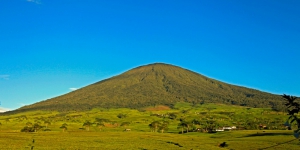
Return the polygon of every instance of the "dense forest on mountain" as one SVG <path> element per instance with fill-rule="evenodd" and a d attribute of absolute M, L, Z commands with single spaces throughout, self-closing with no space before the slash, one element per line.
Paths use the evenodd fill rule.
<path fill-rule="evenodd" d="M 90 85 L 64 95 L 30 105 L 22 107 L 13 112 L 20 112 L 32 110 L 44 110 L 75 111 L 88 110 L 96 107 L 109 108 L 126 108 L 141 109 L 148 106 L 165 105 L 172 108 L 176 102 L 187 102 L 192 104 L 215 103 L 219 103 L 231 105 L 238 105 L 250 107 L 265 107 L 272 108 L 275 110 L 283 110 L 282 100 L 281 96 L 259 91 L 254 89 L 228 84 L 209 78 L 189 70 L 168 64 L 157 63 L 135 68 L 117 76 L 112 77 Z"/>

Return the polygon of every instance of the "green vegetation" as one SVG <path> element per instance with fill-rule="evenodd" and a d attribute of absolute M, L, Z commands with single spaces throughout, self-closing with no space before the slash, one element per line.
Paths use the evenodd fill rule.
<path fill-rule="evenodd" d="M 67 126 L 69 126 L 65 123 L 61 125 L 60 130 L 61 128 L 64 133 L 67 129 Z"/>
<path fill-rule="evenodd" d="M 219 149 L 223 147 L 230 149 L 282 149 L 299 149 L 299 141 L 293 137 L 299 138 L 300 124 L 298 114 L 300 105 L 295 101 L 296 97 L 283 95 L 287 102 L 287 110 L 282 103 L 282 97 L 242 87 L 226 84 L 178 67 L 164 64 L 154 64 L 136 68 L 117 76 L 88 86 L 68 94 L 21 108 L 15 111 L 0 114 L 0 144 L 3 149 L 94 149 L 203 149 Z M 288 121 L 284 109 L 291 115 Z M 296 129 L 293 133 L 288 130 Z"/>
<path fill-rule="evenodd" d="M 287 102 L 285 105 L 288 107 L 287 112 L 288 110 L 288 115 L 290 116 L 285 124 L 286 126 L 291 127 L 293 123 L 294 123 L 297 128 L 294 131 L 294 135 L 297 139 L 298 138 L 300 137 L 300 118 L 297 116 L 300 110 L 300 104 L 296 101 L 297 97 L 293 96 L 285 95 L 284 93 L 283 97 L 283 99 L 284 97 Z"/>
<path fill-rule="evenodd" d="M 294 149 L 295 150 L 299 149 L 299 141 L 295 141 L 287 143 L 283 142 L 294 139 L 294 137 L 286 131 L 271 131 L 263 132 L 250 130 L 252 131 L 242 131 L 217 133 L 213 134 L 201 133 L 176 134 L 164 133 L 138 132 L 134 131 L 128 132 L 97 132 L 93 131 L 89 132 L 72 132 L 68 131 L 64 132 L 38 132 L 33 134 L 10 132 L 1 132 L 0 139 L 1 149 L 16 149 L 29 150 L 34 145 L 34 149 L 39 150 L 51 150 L 55 149 L 62 150 L 73 150 L 77 149 L 84 150 L 92 150 L 105 149 L 109 150 L 116 149 L 145 149 L 149 150 L 160 149 L 170 149 L 175 150 L 179 149 L 220 150 L 225 148 L 218 148 L 218 145 L 226 140 L 227 145 L 226 149 L 238 150 L 242 148 L 245 150 L 261 149 L 269 147 L 270 150 Z M 34 144 L 31 142 L 35 140 Z"/>
<path fill-rule="evenodd" d="M 189 103 L 193 105 L 211 103 L 221 103 L 229 105 L 245 106 L 255 108 L 271 108 L 275 110 L 283 110 L 284 106 L 282 105 L 281 96 L 267 93 L 252 89 L 228 84 L 212 79 L 206 77 L 191 71 L 175 66 L 164 64 L 150 64 L 152 65 L 143 66 L 136 68 L 122 74 L 99 82 L 61 96 L 36 103 L 32 105 L 25 106 L 13 112 L 8 112 L 7 114 L 37 110 L 58 111 L 62 112 L 71 111 L 82 111 L 91 110 L 94 108 L 128 108 L 137 109 L 141 111 L 150 106 L 155 106 L 162 105 L 174 108 L 176 103 L 181 102 Z"/>
<path fill-rule="evenodd" d="M 220 149 L 218 145 L 226 141 L 226 148 L 231 149 L 240 149 L 241 146 L 245 149 L 262 149 L 270 147 L 273 149 L 295 149 L 299 148 L 299 141 L 294 141 L 293 133 L 284 125 L 287 117 L 286 113 L 275 111 L 270 108 L 251 108 L 249 107 L 207 103 L 195 105 L 188 103 L 181 102 L 175 104 L 172 109 L 166 109 L 166 106 L 148 107 L 149 110 L 140 111 L 135 109 L 123 108 L 113 109 L 97 108 L 87 111 L 51 112 L 53 111 L 31 111 L 18 114 L 4 115 L 0 116 L 0 122 L 10 121 L 0 125 L 0 143 L 4 149 L 30 149 L 33 145 L 35 149 L 97 149 L 101 148 L 106 149 Z M 238 129 L 221 132 L 215 132 L 215 130 L 227 126 L 231 127 L 234 126 Z M 24 127 L 32 127 L 30 133 L 19 132 Z M 120 114 L 126 114 L 126 117 L 119 117 Z M 296 125 L 290 125 L 293 129 L 297 127 Z M 36 124 L 40 125 L 39 128 L 34 127 Z M 156 109 L 161 107 L 161 111 Z M 32 143 L 33 138 L 36 141 Z"/>

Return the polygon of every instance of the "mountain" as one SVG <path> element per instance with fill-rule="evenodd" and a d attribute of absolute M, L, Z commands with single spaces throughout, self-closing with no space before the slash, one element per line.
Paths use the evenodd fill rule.
<path fill-rule="evenodd" d="M 56 110 L 60 111 L 81 110 L 88 110 L 96 107 L 111 108 L 119 108 L 123 107 L 139 109 L 147 106 L 164 105 L 171 107 L 177 102 L 188 102 L 193 104 L 210 103 L 222 103 L 232 105 L 242 105 L 250 107 L 272 107 L 274 108 L 281 105 L 281 96 L 243 87 L 227 84 L 204 76 L 189 70 L 168 64 L 156 63 L 135 68 L 117 76 L 92 84 L 64 95 L 19 108 L 15 111 L 44 110 Z"/>

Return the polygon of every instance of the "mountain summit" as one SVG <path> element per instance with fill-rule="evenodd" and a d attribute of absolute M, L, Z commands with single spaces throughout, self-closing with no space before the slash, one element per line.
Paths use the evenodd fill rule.
<path fill-rule="evenodd" d="M 30 105 L 19 108 L 17 111 L 38 110 L 56 110 L 60 111 L 77 110 L 88 110 L 96 107 L 111 108 L 119 108 L 123 107 L 130 108 L 140 108 L 148 106 L 165 105 L 172 107 L 177 102 L 188 102 L 193 104 L 206 103 L 221 103 L 233 105 L 242 105 L 250 107 L 274 107 L 274 105 L 279 104 L 281 98 L 279 95 L 275 95 L 248 88 L 227 84 L 204 76 L 180 67 L 167 64 L 157 63 L 135 68 L 117 76 L 92 84 L 64 95 Z"/>

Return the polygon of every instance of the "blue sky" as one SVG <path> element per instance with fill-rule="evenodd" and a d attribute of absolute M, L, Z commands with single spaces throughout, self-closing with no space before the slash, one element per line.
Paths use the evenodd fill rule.
<path fill-rule="evenodd" d="M 296 0 L 208 0 L 154 0 L 148 1 L 142 0 L 24 0 L 0 0 L 0 108 L 13 109 L 70 92 L 72 88 L 79 88 L 118 74 L 138 66 L 158 62 L 171 64 L 185 68 L 227 83 L 244 86 L 275 94 L 286 94 L 300 96 L 300 63 L 299 59 L 300 49 L 300 1 Z"/>

